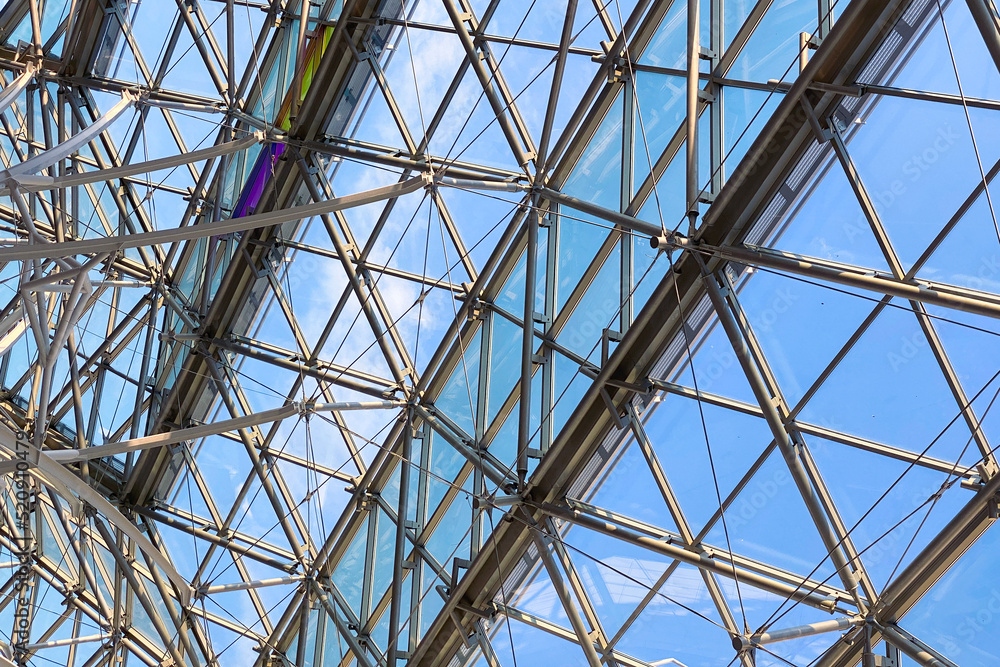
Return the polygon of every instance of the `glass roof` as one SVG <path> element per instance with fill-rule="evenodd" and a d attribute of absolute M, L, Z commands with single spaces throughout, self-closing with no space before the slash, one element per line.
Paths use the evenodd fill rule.
<path fill-rule="evenodd" d="M 995 564 L 1000 382 L 1000 227 L 990 189 L 1000 166 L 1000 18 L 993 0 L 684 1 L 364 0 L 297 2 L 241 0 L 8 0 L 0 19 L 0 468 L 4 500 L 0 547 L 0 665 L 521 666 L 993 665 L 1000 604 Z"/>

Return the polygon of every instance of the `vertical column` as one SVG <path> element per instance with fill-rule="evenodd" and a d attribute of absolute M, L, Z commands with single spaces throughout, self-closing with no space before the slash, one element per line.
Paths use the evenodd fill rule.
<path fill-rule="evenodd" d="M 713 79 L 712 84 L 713 99 L 710 104 L 711 142 L 711 164 L 712 180 L 711 193 L 713 197 L 720 192 L 725 181 L 725 174 L 724 159 L 725 155 L 724 134 L 724 125 L 723 86 Z M 720 63 L 721 54 L 725 51 L 725 35 L 724 31 L 725 21 L 725 7 L 724 0 L 711 0 L 710 32 L 711 36 L 711 72 L 715 73 Z"/>
<path fill-rule="evenodd" d="M 547 338 L 555 319 L 558 290 L 558 264 L 560 237 L 559 203 L 551 202 L 546 218 L 547 232 L 545 280 L 545 321 L 543 325 Z M 540 449 L 544 454 L 551 445 L 554 435 L 554 427 L 552 413 L 555 398 L 554 351 L 548 346 L 544 346 L 543 351 L 541 417 Z"/>
<path fill-rule="evenodd" d="M 698 210 L 698 112 L 700 49 L 699 16 L 699 0 L 688 0 L 687 11 L 687 70 L 686 103 L 686 202 L 689 221 L 689 231 L 692 236 L 697 224 Z"/>
<path fill-rule="evenodd" d="M 528 450 L 530 441 L 531 385 L 533 368 L 534 338 L 536 267 L 538 231 L 538 199 L 534 198 L 535 206 L 526 218 L 525 283 L 521 360 L 517 471 L 519 490 L 524 488 L 528 472 Z"/>
<path fill-rule="evenodd" d="M 397 519 L 394 549 L 394 567 L 391 588 L 387 667 L 395 667 L 397 663 L 399 634 L 401 618 L 402 592 L 406 551 L 406 525 L 408 513 L 408 502 L 410 481 L 413 432 L 413 408 L 407 408 L 406 421 L 402 438 Z"/>
<path fill-rule="evenodd" d="M 620 212 L 627 211 L 631 202 L 634 186 L 635 138 L 635 83 L 626 70 L 623 88 L 623 125 L 621 163 L 621 181 Z M 633 236 L 628 230 L 622 230 L 620 243 L 621 257 L 620 297 L 621 310 L 620 315 L 619 332 L 625 332 L 631 324 L 633 315 L 631 291 L 634 280 Z"/>
<path fill-rule="evenodd" d="M 414 435 L 414 439 L 419 439 L 421 443 L 420 463 L 416 504 L 416 533 L 419 544 L 423 543 L 423 528 L 427 521 L 428 473 L 430 466 L 431 449 L 433 445 L 430 429 L 425 422 L 422 426 L 420 432 Z M 420 639 L 421 614 L 420 603 L 422 593 L 425 562 L 422 558 L 416 557 L 413 563 L 412 570 L 411 605 L 409 623 L 409 645 L 411 649 L 416 646 Z"/>
<path fill-rule="evenodd" d="M 831 0 L 818 0 L 818 37 L 820 41 L 826 37 L 832 29 L 833 25 L 833 13 Z"/>

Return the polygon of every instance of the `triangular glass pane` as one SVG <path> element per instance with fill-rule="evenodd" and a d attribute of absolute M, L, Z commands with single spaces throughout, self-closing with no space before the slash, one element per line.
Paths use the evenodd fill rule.
<path fill-rule="evenodd" d="M 618 633 L 639 605 L 648 597 L 649 603 L 654 605 L 665 600 L 652 591 L 671 563 L 666 557 L 654 552 L 596 532 L 577 527 L 570 530 L 566 536 L 567 554 L 578 574 L 589 599 L 598 617 L 605 635 L 609 639 Z"/>
<path fill-rule="evenodd" d="M 905 269 L 909 269 L 982 179 L 964 110 L 959 106 L 905 99 L 884 97 L 863 120 L 847 147 Z M 985 129 L 996 124 L 996 112 L 969 109 L 973 127 L 978 129 L 976 137 L 980 158 L 986 170 L 1000 157 L 1000 138 Z"/>
<path fill-rule="evenodd" d="M 795 406 L 809 388 L 869 314 L 873 306 L 871 302 L 853 295 L 766 271 L 753 273 L 739 294 L 739 299 L 766 359 L 789 406 Z"/>
<path fill-rule="evenodd" d="M 679 352 L 678 365 L 680 372 L 672 377 L 664 378 L 691 389 L 696 388 L 702 392 L 733 398 L 752 405 L 757 405 L 755 397 L 726 332 L 717 321 L 709 320 L 707 336 L 701 340 L 685 341 Z M 691 359 L 689 355 L 689 345 L 693 360 L 694 371 L 691 370 Z M 687 336 L 694 338 L 689 330 Z"/>
<path fill-rule="evenodd" d="M 906 554 L 903 566 L 915 557 L 927 542 L 933 538 L 952 514 L 964 504 L 968 496 L 957 485 L 942 496 L 924 526 L 919 526 L 926 513 L 925 501 L 938 491 L 947 478 L 946 474 L 919 466 L 910 467 L 907 463 L 811 436 L 807 441 L 812 455 L 857 549 L 862 563 L 878 590 L 882 590 L 902 557 Z M 919 529 L 919 535 L 911 548 L 909 544 Z"/>
<path fill-rule="evenodd" d="M 492 192 L 487 195 L 469 190 L 454 188 L 440 188 L 437 193 L 437 198 L 445 203 L 455 223 L 469 257 L 478 271 L 482 268 L 493 253 L 505 249 L 498 248 L 497 244 L 517 206 L 519 198 L 513 193 Z M 457 262 L 457 257 L 449 255 L 453 265 Z"/>
<path fill-rule="evenodd" d="M 995 555 L 1000 547 L 1000 531 L 992 528 L 986 532 L 901 620 L 902 626 L 927 644 L 967 667 L 985 667 L 996 664 L 1000 657 L 994 628 L 1000 613 L 1000 582 L 998 582 Z"/>
<path fill-rule="evenodd" d="M 243 443 L 218 436 L 209 436 L 196 452 L 196 462 L 210 489 L 214 503 L 224 517 L 236 500 L 236 494 L 253 470 Z M 211 514 L 204 517 L 211 518 Z"/>
<path fill-rule="evenodd" d="M 1000 431 L 1000 411 L 994 398 L 997 394 L 1000 363 L 1000 339 L 994 331 L 995 319 L 948 309 L 929 307 L 928 312 L 935 319 L 934 324 L 945 350 L 971 405 L 973 411 L 980 421 L 987 440 L 991 442 Z M 963 460 L 963 465 L 973 465 L 982 453 L 972 444 Z"/>
<path fill-rule="evenodd" d="M 1000 240 L 996 229 L 993 225 L 993 217 L 985 194 L 981 194 L 937 248 L 919 269 L 917 276 L 924 279 L 996 294 L 1000 292 Z M 978 249 L 982 252 L 970 254 L 970 248 Z M 998 189 L 994 186 L 991 190 L 991 194 Z"/>
<path fill-rule="evenodd" d="M 711 664 L 726 665 L 735 655 L 728 633 L 724 628 L 700 572 L 691 566 L 680 565 L 660 589 L 659 593 L 645 609 L 617 645 L 624 653 L 653 664 L 674 664 L 671 659 L 688 665 Z"/>
<path fill-rule="evenodd" d="M 705 540 L 716 547 L 726 549 L 730 546 L 736 553 L 821 582 L 835 572 L 819 532 L 780 452 L 773 451 L 725 512 L 725 523 L 718 521 Z M 835 578 L 830 583 L 835 586 L 840 586 L 840 580 Z"/>
<path fill-rule="evenodd" d="M 716 493 L 713 475 L 718 482 L 720 495 L 725 498 L 763 451 L 772 438 L 764 420 L 723 408 L 706 404 L 699 405 L 696 401 L 680 396 L 667 396 L 646 423 L 646 431 L 684 512 L 693 532 L 697 534 L 719 507 L 719 498 Z M 705 429 L 711 446 L 711 461 L 706 443 Z"/>
<path fill-rule="evenodd" d="M 218 97 L 219 93 L 208 71 L 205 61 L 202 57 L 200 51 L 195 46 L 190 33 L 187 29 L 182 29 L 173 52 L 173 57 L 167 69 L 161 85 L 167 88 L 186 92 L 213 99 Z M 277 92 L 279 99 L 284 97 L 284 89 Z"/>
<path fill-rule="evenodd" d="M 480 80 L 471 69 L 467 69 L 456 94 L 457 98 L 467 101 L 461 105 L 452 104 L 447 108 L 430 144 L 431 152 L 449 159 L 465 161 L 515 172 L 521 171 L 510 145 L 484 92 Z"/>
<path fill-rule="evenodd" d="M 520 621 L 507 620 L 513 639 L 513 651 L 510 646 L 506 631 L 501 627 L 496 636 L 495 650 L 504 665 L 513 664 L 511 655 L 517 656 L 519 666 L 526 661 L 534 662 L 538 660 L 538 664 L 558 664 L 570 667 L 585 667 L 588 663 L 582 648 L 574 643 L 553 634 L 548 633 Z M 568 628 L 569 624 L 565 622 L 562 626 Z"/>
<path fill-rule="evenodd" d="M 514 105 L 526 125 L 536 149 L 540 140 L 551 89 L 554 66 L 552 62 L 554 56 L 551 52 L 519 46 L 496 45 L 493 50 L 498 59 L 502 58 L 500 69 L 512 96 L 514 97 Z M 564 109 L 564 115 L 572 114 L 573 109 Z M 560 27 L 549 36 L 559 35 Z"/>
<path fill-rule="evenodd" d="M 610 468 L 604 474 L 603 480 L 588 501 L 600 507 L 666 530 L 677 532 L 677 528 L 638 444 L 630 440 Z"/>
<path fill-rule="evenodd" d="M 815 183 L 808 186 L 803 200 L 790 216 L 780 235 L 773 243 L 774 247 L 781 250 L 888 272 L 890 267 L 877 243 L 871 227 L 840 164 L 834 158 L 819 174 Z M 882 208 L 876 191 L 873 195 L 877 211 Z M 894 197 L 890 191 L 886 196 L 886 201 L 891 204 L 889 197 Z"/>
<path fill-rule="evenodd" d="M 353 138 L 383 146 L 394 147 L 405 150 L 407 145 L 403 138 L 398 122 L 390 111 L 384 92 L 377 86 L 373 86 L 366 102 L 365 111 L 358 124 L 357 128 L 353 134 Z M 421 130 L 419 125 L 415 128 L 407 126 L 411 139 L 415 142 L 419 142 L 421 137 Z M 394 95 L 394 91 L 390 88 L 390 94 Z"/>
<path fill-rule="evenodd" d="M 352 293 L 348 302 L 318 357 L 340 365 L 358 369 L 364 372 L 389 381 L 394 381 L 394 377 L 384 354 L 376 339 L 367 317 L 361 312 L 360 303 Z"/>
<path fill-rule="evenodd" d="M 928 16 L 929 28 L 919 45 L 908 57 L 900 73 L 890 83 L 895 87 L 944 93 L 958 96 L 960 92 L 952 62 L 952 53 L 962 84 L 961 90 L 968 97 L 995 99 L 1000 95 L 1000 75 L 996 67 L 984 66 L 992 60 L 978 28 L 972 16 L 967 3 L 944 3 L 940 5 L 931 5 Z M 947 38 L 941 20 L 940 7 L 944 7 L 944 17 L 947 28 Z"/>
<path fill-rule="evenodd" d="M 964 422 L 957 418 L 959 406 L 945 382 L 942 372 L 929 346 L 920 343 L 923 333 L 913 313 L 904 308 L 889 307 L 884 310 L 812 398 L 801 413 L 803 420 L 920 453 L 931 444 L 929 455 L 948 460 L 957 458 L 972 434 Z"/>

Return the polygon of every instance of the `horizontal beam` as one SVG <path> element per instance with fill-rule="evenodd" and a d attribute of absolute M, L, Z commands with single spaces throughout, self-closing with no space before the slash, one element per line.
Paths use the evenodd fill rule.
<path fill-rule="evenodd" d="M 49 457 L 46 452 L 37 450 L 26 440 L 18 437 L 3 425 L 0 429 L 0 445 L 8 455 L 16 460 L 24 460 L 27 455 L 31 474 L 73 503 L 77 502 L 71 493 L 96 510 L 102 517 L 124 533 L 133 542 L 134 546 L 147 555 L 164 573 L 174 586 L 182 606 L 186 607 L 190 602 L 193 591 L 189 583 L 180 575 L 166 556 L 150 542 L 149 538 L 102 495 L 83 480 Z"/>
<path fill-rule="evenodd" d="M 948 474 L 957 474 L 969 478 L 978 477 L 976 466 L 955 465 L 956 463 L 842 432 L 815 424 L 794 419 L 787 425 L 803 434 L 822 438 L 840 444 L 870 452 Z M 650 378 L 650 384 L 655 388 L 670 394 L 684 397 L 756 417 L 762 417 L 762 410 L 758 405 L 703 391 L 697 391 L 693 388 L 657 378 Z"/>
<path fill-rule="evenodd" d="M 714 574 L 730 578 L 738 578 L 739 581 L 786 598 L 797 600 L 828 612 L 833 612 L 837 606 L 837 599 L 818 594 L 808 588 L 808 583 L 804 582 L 798 587 L 763 576 L 755 572 L 739 568 L 674 544 L 649 537 L 609 522 L 590 517 L 580 511 L 547 503 L 537 506 L 541 511 L 548 515 L 594 531 L 655 552 Z"/>
<path fill-rule="evenodd" d="M 873 611 L 875 621 L 887 624 L 905 616 L 923 596 L 962 556 L 996 520 L 995 508 L 1000 488 L 1000 474 L 992 478 L 977 491 L 974 497 L 965 504 L 939 533 L 932 538 L 924 548 L 884 589 Z M 827 650 L 816 663 L 817 667 L 849 667 L 856 664 L 861 657 L 862 645 L 852 634 L 847 634 L 844 639 Z"/>
<path fill-rule="evenodd" d="M 734 648 L 738 651 L 758 646 L 831 632 L 836 632 L 848 629 L 863 622 L 863 617 L 842 617 L 840 618 L 755 634 L 749 637 L 742 637 L 734 638 Z"/>
<path fill-rule="evenodd" d="M 49 189 L 74 187 L 94 183 L 114 180 L 195 163 L 203 160 L 239 152 L 264 141 L 263 133 L 258 132 L 241 139 L 223 143 L 206 148 L 177 155 L 113 168 L 95 170 L 55 177 L 43 175 L 37 176 L 30 175 L 17 177 L 20 191 L 35 192 Z M 9 194 L 9 188 L 0 188 L 0 195 Z"/>
<path fill-rule="evenodd" d="M 777 250 L 744 245 L 716 246 L 705 244 L 696 244 L 678 235 L 650 239 L 653 248 L 680 248 L 710 256 L 751 266 L 768 268 L 806 277 L 918 302 L 1000 319 L 1000 302 L 996 295 L 943 284 L 914 279 L 905 281 L 875 270 Z"/>
<path fill-rule="evenodd" d="M 7 169 L 5 174 L 0 174 L 0 180 L 11 179 L 18 182 L 21 178 L 35 174 L 54 165 L 61 160 L 77 152 L 80 148 L 94 140 L 112 124 L 129 106 L 135 103 L 136 98 L 131 92 L 122 92 L 122 98 L 98 119 L 75 135 L 63 142 L 23 162 L 14 165 Z"/>
<path fill-rule="evenodd" d="M 50 458 L 64 464 L 72 463 L 139 451 L 182 442 L 198 440 L 202 438 L 278 421 L 300 414 L 357 410 L 391 409 L 404 406 L 402 401 L 374 401 L 321 403 L 291 403 L 285 406 L 240 417 L 129 440 L 79 449 L 66 449 L 47 452 Z"/>
<path fill-rule="evenodd" d="M 881 631 L 884 639 L 890 644 L 912 659 L 918 664 L 924 667 L 957 667 L 956 663 L 953 662 L 921 642 L 901 628 L 894 624 L 890 624 L 883 627 Z"/>
<path fill-rule="evenodd" d="M 429 176 L 420 175 L 398 183 L 362 192 L 304 205 L 222 221 L 179 228 L 92 239 L 69 241 L 42 245 L 23 243 L 0 249 L 0 262 L 48 259 L 106 252 L 116 252 L 124 249 L 167 244 L 182 241 L 247 231 L 310 218 L 325 213 L 343 210 L 402 196 L 417 191 L 433 182 Z"/>

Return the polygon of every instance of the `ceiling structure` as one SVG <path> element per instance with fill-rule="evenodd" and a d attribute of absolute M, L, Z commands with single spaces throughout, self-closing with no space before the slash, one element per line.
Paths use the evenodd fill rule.
<path fill-rule="evenodd" d="M 1000 233 L 989 185 L 1000 170 L 1000 17 L 992 0 L 651 0 L 175 0 L 9 0 L 0 11 L 0 464 L 4 497 L 0 534 L 0 665 L 516 666 L 549 664 L 630 667 L 717 665 L 995 665 L 1000 614 L 994 523 L 1000 513 L 997 398 L 1000 394 Z"/>

